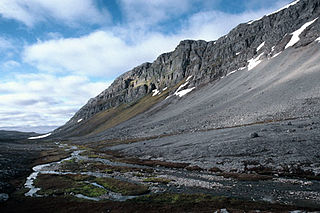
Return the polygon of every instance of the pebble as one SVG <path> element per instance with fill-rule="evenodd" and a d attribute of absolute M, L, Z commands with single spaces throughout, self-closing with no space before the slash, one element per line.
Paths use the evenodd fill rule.
<path fill-rule="evenodd" d="M 256 138 L 259 137 L 258 133 L 254 132 L 255 133 L 251 133 L 250 137 L 252 138 Z"/>
<path fill-rule="evenodd" d="M 5 193 L 0 193 L 0 202 L 4 202 L 8 200 L 9 199 L 9 195 Z"/>

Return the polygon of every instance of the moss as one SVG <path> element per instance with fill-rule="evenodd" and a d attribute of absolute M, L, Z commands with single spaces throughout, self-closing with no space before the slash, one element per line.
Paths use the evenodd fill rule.
<path fill-rule="evenodd" d="M 107 193 L 108 192 L 104 189 L 93 185 L 89 183 L 85 183 L 83 182 L 81 183 L 77 183 L 75 187 L 66 189 L 66 192 L 70 193 L 71 192 L 75 194 L 81 194 L 90 197 L 97 197 L 102 196 L 102 195 Z"/>
<path fill-rule="evenodd" d="M 171 182 L 172 180 L 164 178 L 149 177 L 151 178 L 146 178 L 142 181 L 146 182 L 159 183 L 163 184 L 167 184 Z"/>
<path fill-rule="evenodd" d="M 71 151 L 67 151 L 60 149 L 52 149 L 54 150 L 45 151 L 41 152 L 39 158 L 32 164 L 35 165 L 44 164 L 54 162 L 56 162 L 68 157 L 69 157 L 72 152 Z"/>
<path fill-rule="evenodd" d="M 114 173 L 113 172 L 113 170 L 111 169 L 105 169 L 104 172 L 110 174 Z"/>
<path fill-rule="evenodd" d="M 38 194 L 43 195 L 62 195 L 66 192 L 64 191 L 69 188 L 74 186 L 74 181 L 73 181 L 70 179 L 63 176 L 55 175 L 39 175 L 37 179 L 35 181 L 35 186 L 41 189 L 38 193 Z"/>
<path fill-rule="evenodd" d="M 87 175 L 83 175 L 77 174 L 78 175 L 68 174 L 70 175 L 66 175 L 66 177 L 72 180 L 77 181 L 87 181 L 91 179 L 92 179 L 92 177 Z"/>
<path fill-rule="evenodd" d="M 82 194 L 86 196 L 93 197 L 98 197 L 108 192 L 105 189 L 95 186 L 86 181 L 94 179 L 93 177 L 85 175 L 68 175 L 64 176 L 60 175 L 40 175 L 35 182 L 35 186 L 42 189 L 37 193 L 41 195 L 54 196 L 64 196 L 68 195 L 72 192 L 74 194 Z"/>
<path fill-rule="evenodd" d="M 73 157 L 72 159 L 64 161 L 62 162 L 65 163 L 75 163 L 76 161 L 75 157 L 74 159 Z"/>
<path fill-rule="evenodd" d="M 147 110 L 157 103 L 162 100 L 166 97 L 168 93 L 164 91 L 164 93 L 158 96 L 152 96 L 151 94 L 146 96 L 142 98 L 138 101 L 130 104 L 130 108 L 129 105 L 125 104 L 121 107 L 116 108 L 113 112 L 109 115 L 111 118 L 107 120 L 107 122 L 102 123 L 98 128 L 94 129 L 92 133 L 89 134 L 95 134 L 117 125 Z M 94 116 L 93 119 L 95 119 Z"/>
<path fill-rule="evenodd" d="M 96 178 L 94 181 L 99 184 L 108 189 L 114 192 L 120 193 L 123 195 L 140 195 L 145 194 L 149 192 L 148 187 L 144 185 L 138 184 L 122 181 L 116 179 L 110 178 Z"/>

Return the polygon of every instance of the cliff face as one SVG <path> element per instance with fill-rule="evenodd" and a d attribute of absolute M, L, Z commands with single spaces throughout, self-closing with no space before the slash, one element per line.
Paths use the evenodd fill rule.
<path fill-rule="evenodd" d="M 215 41 L 206 42 L 201 40 L 197 41 L 189 40 L 181 41 L 173 52 L 162 54 L 152 63 L 145 63 L 123 74 L 114 81 L 111 86 L 96 97 L 89 100 L 87 104 L 80 109 L 65 125 L 59 128 L 56 132 L 63 131 L 69 128 L 74 128 L 81 123 L 91 118 L 98 113 L 117 107 L 123 104 L 133 103 L 148 95 L 163 91 L 170 88 L 168 95 L 173 94 L 177 86 L 182 82 L 186 82 L 183 86 L 184 89 L 194 87 L 196 88 L 225 76 L 232 72 L 242 69 L 252 69 L 260 60 L 271 58 L 285 49 L 293 42 L 295 48 L 307 45 L 317 39 L 320 35 L 320 21 L 318 18 L 320 14 L 320 0 L 302 0 L 294 2 L 288 7 L 269 15 L 265 16 L 258 20 L 239 25 L 227 35 Z M 298 35 L 300 39 L 294 42 L 294 32 L 303 28 L 302 32 Z"/>

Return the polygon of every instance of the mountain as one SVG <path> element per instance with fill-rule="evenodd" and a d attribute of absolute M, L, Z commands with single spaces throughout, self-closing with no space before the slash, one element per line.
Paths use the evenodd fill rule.
<path fill-rule="evenodd" d="M 28 139 L 26 138 L 37 136 L 38 134 L 34 132 L 26 132 L 10 131 L 0 130 L 0 142 L 5 142 L 20 141 Z"/>
<path fill-rule="evenodd" d="M 145 63 L 125 73 L 117 78 L 112 85 L 96 97 L 91 99 L 64 125 L 53 132 L 52 136 L 58 138 L 76 138 L 81 136 L 80 140 L 89 138 L 94 141 L 117 139 L 144 138 L 209 130 L 213 129 L 300 118 L 318 116 L 320 111 L 319 107 L 320 99 L 320 65 L 319 61 L 320 55 L 320 0 L 297 0 L 285 7 L 260 19 L 239 25 L 224 36 L 215 41 L 206 42 L 201 40 L 197 41 L 189 40 L 181 41 L 174 51 L 160 55 L 153 63 Z"/>

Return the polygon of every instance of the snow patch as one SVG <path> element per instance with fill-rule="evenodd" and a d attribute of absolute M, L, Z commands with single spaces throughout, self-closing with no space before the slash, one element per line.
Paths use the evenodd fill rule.
<path fill-rule="evenodd" d="M 163 88 L 162 92 L 163 91 L 167 90 L 167 87 Z"/>
<path fill-rule="evenodd" d="M 242 67 L 238 69 L 230 72 L 225 76 L 228 77 L 228 76 L 233 74 L 238 71 L 243 70 L 247 67 Z M 223 78 L 223 77 L 222 76 L 222 78 Z"/>
<path fill-rule="evenodd" d="M 51 135 L 53 133 L 49 133 L 47 134 L 33 137 L 30 137 L 27 139 L 31 140 L 38 139 L 45 138 Z"/>
<path fill-rule="evenodd" d="M 182 88 L 186 86 L 189 82 L 185 82 L 187 83 L 182 84 L 177 90 L 176 92 L 180 91 Z"/>
<path fill-rule="evenodd" d="M 249 62 L 248 69 L 248 71 L 252 70 L 254 68 L 262 62 L 262 60 L 260 60 L 260 57 L 265 53 L 261 53 L 260 55 L 255 58 L 251 59 L 247 62 Z"/>
<path fill-rule="evenodd" d="M 153 96 L 155 96 L 161 93 L 160 92 L 158 89 L 156 89 L 152 91 L 153 93 L 152 97 Z"/>
<path fill-rule="evenodd" d="M 317 40 L 320 44 L 320 37 L 315 40 L 316 42 Z"/>
<path fill-rule="evenodd" d="M 294 5 L 298 3 L 300 0 L 297 0 L 283 7 L 278 10 L 267 15 L 268 16 L 275 14 L 285 9 L 289 8 L 289 7 Z"/>
<path fill-rule="evenodd" d="M 237 56 L 242 52 L 237 52 L 236 55 Z"/>
<path fill-rule="evenodd" d="M 195 87 L 193 87 L 188 89 L 187 89 L 175 92 L 174 95 L 181 97 L 182 97 L 187 94 L 191 92 L 191 91 L 195 89 Z"/>
<path fill-rule="evenodd" d="M 188 81 L 194 76 L 192 76 L 192 75 L 190 76 L 185 80 Z"/>
<path fill-rule="evenodd" d="M 265 44 L 265 42 L 261 43 L 257 48 L 256 51 L 258 52 Z"/>
<path fill-rule="evenodd" d="M 291 39 L 287 45 L 286 45 L 285 49 L 294 45 L 300 40 L 300 37 L 299 37 L 302 32 L 308 27 L 315 22 L 318 18 L 317 18 L 312 21 L 306 23 L 299 29 L 292 33 L 290 34 L 292 35 Z"/>
<path fill-rule="evenodd" d="M 254 20 L 249 21 L 247 24 L 250 25 L 254 22 L 256 21 Z"/>
<path fill-rule="evenodd" d="M 274 58 L 281 54 L 283 52 L 280 52 L 278 53 L 271 57 Z"/>
<path fill-rule="evenodd" d="M 285 9 L 289 8 L 289 7 L 294 5 L 298 3 L 300 0 L 297 0 L 293 2 L 273 12 L 265 16 L 269 16 L 277 13 Z M 263 17 L 260 18 L 255 20 L 252 20 L 250 21 L 246 24 L 250 25 L 256 21 L 258 21 L 262 19 Z"/>
<path fill-rule="evenodd" d="M 78 120 L 77 123 L 80 123 L 83 119 L 82 118 Z"/>
<path fill-rule="evenodd" d="M 164 99 L 166 100 L 172 97 L 172 95 L 169 95 L 169 96 Z"/>
<path fill-rule="evenodd" d="M 181 97 L 187 94 L 193 90 L 194 88 L 195 90 L 195 87 L 187 89 L 181 90 L 183 88 L 189 84 L 189 80 L 193 77 L 191 76 L 189 76 L 186 80 L 186 82 L 179 87 L 174 94 L 175 95 Z"/>

